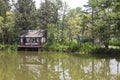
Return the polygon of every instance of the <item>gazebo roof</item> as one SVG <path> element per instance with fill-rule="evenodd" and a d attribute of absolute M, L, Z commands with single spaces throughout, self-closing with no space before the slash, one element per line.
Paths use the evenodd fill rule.
<path fill-rule="evenodd" d="M 21 37 L 43 37 L 45 32 L 45 30 L 24 30 L 20 36 Z"/>

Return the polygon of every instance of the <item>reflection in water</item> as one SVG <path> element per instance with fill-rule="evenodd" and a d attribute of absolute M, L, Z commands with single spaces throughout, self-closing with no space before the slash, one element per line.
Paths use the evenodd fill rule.
<path fill-rule="evenodd" d="M 78 57 L 71 55 L 67 54 L 53 53 L 44 53 L 30 52 L 24 53 L 26 52 L 12 53 L 6 53 L 0 52 L 0 80 L 119 80 L 120 78 L 120 64 L 119 60 L 113 59 L 102 59 L 92 58 L 94 57 L 88 58 L 84 57 L 84 54 L 82 57 Z"/>

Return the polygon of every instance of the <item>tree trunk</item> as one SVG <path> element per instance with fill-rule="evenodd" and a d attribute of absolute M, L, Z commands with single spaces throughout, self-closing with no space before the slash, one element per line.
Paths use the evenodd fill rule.
<path fill-rule="evenodd" d="M 108 49 L 109 47 L 109 42 L 107 40 L 104 44 L 105 48 Z"/>
<path fill-rule="evenodd" d="M 2 43 L 4 46 L 4 31 L 2 34 Z"/>

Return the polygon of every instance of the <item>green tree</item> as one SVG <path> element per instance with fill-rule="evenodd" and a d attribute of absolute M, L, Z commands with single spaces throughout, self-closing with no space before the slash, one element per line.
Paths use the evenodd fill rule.
<path fill-rule="evenodd" d="M 45 0 L 45 2 L 41 2 L 41 5 L 39 9 L 38 10 L 38 20 L 37 18 L 38 24 L 38 29 L 44 29 L 48 31 L 48 40 L 50 43 L 55 42 L 58 40 L 58 36 L 55 35 L 58 35 L 59 30 L 58 32 L 58 30 L 59 26 L 58 28 L 59 24 L 59 19 L 60 21 L 59 14 L 59 10 L 61 9 L 62 5 L 62 1 L 60 0 L 50 0 L 52 1 L 48 0 Z"/>
<path fill-rule="evenodd" d="M 37 27 L 36 22 L 36 11 L 35 2 L 32 0 L 18 0 L 15 7 L 16 7 L 15 12 L 16 25 L 16 29 L 21 30 L 19 31 L 23 30 L 34 29 Z"/>
<path fill-rule="evenodd" d="M 4 26 L 6 19 L 6 13 L 8 9 L 9 11 L 8 7 L 8 3 L 4 0 L 0 0 L 0 9 L 1 7 L 0 12 L 0 32 L 1 38 L 0 39 L 2 42 L 3 45 L 5 41 L 5 38 L 4 40 L 5 37 L 5 24 Z"/>
<path fill-rule="evenodd" d="M 5 28 L 6 32 L 5 37 L 7 43 L 13 43 L 14 39 L 14 34 L 15 36 L 14 29 L 15 22 L 14 13 L 11 11 L 7 11 L 6 14 Z"/>
<path fill-rule="evenodd" d="M 67 16 L 68 10 L 69 7 L 67 3 L 65 2 L 64 2 L 61 9 L 61 15 L 60 28 L 60 34 L 61 32 L 60 36 L 60 40 L 61 38 L 60 43 L 61 43 L 65 42 L 67 38 L 66 39 L 67 34 L 66 36 L 67 28 L 67 18 L 66 20 Z"/>
<path fill-rule="evenodd" d="M 4 22 L 3 24 L 4 18 L 0 16 L 0 32 L 3 45 L 4 43 L 4 36 L 3 32 Z"/>
<path fill-rule="evenodd" d="M 81 24 L 81 29 L 79 35 L 80 33 L 80 36 L 81 40 L 90 39 L 94 38 L 92 36 L 92 35 L 91 31 L 92 33 L 92 28 L 93 28 L 91 24 L 91 20 L 90 22 L 91 17 L 89 13 L 82 11 L 81 15 L 80 15 L 82 23 Z"/>
<path fill-rule="evenodd" d="M 17 3 L 15 0 L 13 3 L 14 9 L 13 7 L 14 11 L 15 25 L 13 30 L 16 32 L 14 36 L 15 38 L 14 42 L 15 41 L 18 41 L 19 37 L 18 39 L 18 35 L 20 35 L 20 33 L 24 30 L 29 30 L 36 29 L 37 25 L 36 21 L 37 22 L 36 16 L 37 17 L 36 13 L 37 15 L 36 11 L 35 2 L 32 0 L 17 0 Z"/>
<path fill-rule="evenodd" d="M 5 17 L 5 16 L 7 9 L 7 4 L 3 1 L 5 0 L 0 0 L 0 16 Z"/>
<path fill-rule="evenodd" d="M 111 17 L 115 19 L 114 23 L 116 24 L 115 29 L 116 33 L 116 37 L 119 37 L 120 39 L 120 34 L 119 36 L 120 32 L 120 1 L 119 0 L 115 0 L 113 3 L 113 5 L 114 5 L 112 10 L 113 12 L 111 15 Z"/>
<path fill-rule="evenodd" d="M 82 28 L 81 26 L 82 22 L 82 18 L 81 15 L 82 11 L 81 8 L 77 7 L 79 8 L 73 9 L 71 9 L 68 13 L 67 19 L 68 27 L 68 31 L 69 41 L 73 41 L 73 40 L 78 38 L 80 36 L 80 32 Z"/>
<path fill-rule="evenodd" d="M 47 29 L 49 24 L 51 23 L 55 23 L 57 18 L 55 17 L 57 17 L 56 14 L 56 10 L 54 6 L 55 6 L 53 2 L 48 0 L 45 0 L 45 2 L 42 2 L 40 7 L 38 11 L 38 21 L 40 22 L 39 27 L 42 29 Z"/>
<path fill-rule="evenodd" d="M 104 44 L 105 48 L 108 48 L 109 44 L 109 40 L 114 36 L 116 35 L 116 30 L 118 31 L 117 27 L 116 29 L 116 23 L 120 20 L 118 19 L 113 18 L 117 16 L 115 15 L 119 13 L 115 13 L 112 11 L 116 9 L 115 6 L 116 1 L 110 0 L 89 0 L 89 4 L 88 5 L 90 9 L 87 11 L 91 11 L 91 23 L 93 27 L 92 32 L 94 32 L 94 39 L 96 38 L 98 39 Z"/>

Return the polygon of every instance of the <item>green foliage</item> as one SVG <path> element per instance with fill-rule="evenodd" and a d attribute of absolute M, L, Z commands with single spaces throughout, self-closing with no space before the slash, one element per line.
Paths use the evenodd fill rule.
<path fill-rule="evenodd" d="M 93 27 L 91 31 L 93 32 L 90 32 L 94 34 L 92 35 L 94 39 L 96 38 L 100 40 L 102 42 L 104 42 L 104 45 L 107 49 L 108 47 L 110 38 L 111 39 L 114 35 L 114 37 L 118 37 L 120 35 L 116 35 L 120 32 L 118 28 L 119 24 L 119 20 L 118 17 L 119 19 L 118 13 L 119 15 L 119 9 L 115 7 L 119 7 L 120 5 L 116 5 L 118 2 L 119 4 L 119 1 L 105 0 L 90 0 L 88 5 L 92 12 L 91 17 L 91 23 Z"/>
<path fill-rule="evenodd" d="M 56 43 L 50 44 L 49 43 L 45 44 L 44 43 L 43 50 L 48 51 L 54 51 L 67 52 L 74 52 L 87 53 L 96 48 L 96 46 L 91 43 L 85 43 L 71 42 L 67 42 L 63 44 Z"/>
<path fill-rule="evenodd" d="M 94 49 L 89 53 L 94 54 L 103 54 L 114 55 L 118 55 L 120 53 L 120 49 L 114 49 L 110 48 L 112 49 L 101 48 L 97 48 L 95 49 Z"/>
<path fill-rule="evenodd" d="M 85 54 L 83 53 L 87 53 L 96 48 L 96 46 L 91 43 L 88 42 L 84 43 L 77 43 L 73 42 L 68 44 L 69 45 L 68 50 L 68 51 L 73 52 L 79 52 Z"/>
<path fill-rule="evenodd" d="M 68 32 L 69 36 L 68 34 L 70 41 L 71 41 L 76 38 L 78 37 L 80 30 L 81 32 L 82 26 L 81 28 L 82 21 L 81 17 L 79 16 L 81 16 L 81 12 L 82 12 L 81 8 L 77 7 L 79 8 L 73 9 L 72 9 L 68 12 L 67 21 L 68 26 L 69 24 L 68 28 Z"/>
<path fill-rule="evenodd" d="M 37 13 L 38 17 L 39 18 L 37 18 L 40 23 L 39 25 L 38 23 L 38 27 L 42 29 L 48 29 L 48 25 L 51 24 L 55 24 L 58 20 L 58 11 L 61 7 L 61 1 L 59 0 L 55 0 L 54 2 L 49 0 L 45 0 L 45 2 L 41 2 L 41 4 L 39 5 L 41 5 L 39 9 L 38 10 L 38 15 Z M 58 2 L 59 2 L 59 3 L 58 4 Z"/>
<path fill-rule="evenodd" d="M 48 31 L 47 37 L 48 41 L 49 42 L 44 45 L 43 49 L 49 51 L 61 51 L 80 52 L 88 52 L 95 48 L 96 46 L 87 42 L 92 42 L 86 39 L 89 39 L 93 41 L 99 40 L 101 45 L 102 42 L 106 48 L 110 45 L 119 46 L 120 44 L 119 40 L 120 32 L 120 4 L 119 0 L 114 0 L 116 1 L 110 0 L 89 0 L 87 7 L 88 7 L 91 12 L 87 12 L 83 11 L 80 7 L 78 7 L 74 9 L 67 9 L 69 8 L 66 2 L 64 3 L 60 0 L 46 0 L 42 2 L 41 1 L 40 7 L 36 10 L 35 3 L 33 0 L 19 0 L 15 1 L 13 11 L 12 11 L 8 9 L 9 1 L 10 0 L 0 0 L 0 44 L 10 44 L 18 41 L 18 35 L 19 35 L 21 31 L 25 30 L 34 29 L 44 29 Z M 2 49 L 15 50 L 17 48 L 14 46 L 4 45 L 0 45 L 0 49 Z M 83 41 L 83 44 L 73 40 L 78 40 L 80 37 L 82 42 Z M 113 36 L 116 40 L 112 40 Z"/>
<path fill-rule="evenodd" d="M 5 18 L 4 18 L 0 16 L 0 35 L 3 37 L 0 37 L 0 39 L 2 39 L 3 44 L 4 42 L 7 43 L 11 43 L 12 42 L 14 38 L 13 39 L 14 31 L 14 27 L 15 23 L 14 14 L 12 11 L 6 11 Z"/>
<path fill-rule="evenodd" d="M 5 45 L 0 44 L 0 50 L 4 50 L 5 49 Z"/>
<path fill-rule="evenodd" d="M 4 45 L 0 44 L 0 50 L 4 50 L 9 52 L 12 51 L 17 51 L 17 44 L 11 45 Z"/>
<path fill-rule="evenodd" d="M 5 19 L 5 15 L 8 8 L 6 2 L 5 4 L 5 0 L 0 0 L 0 16 L 4 17 Z"/>
<path fill-rule="evenodd" d="M 4 19 L 1 15 L 0 17 L 0 32 L 1 34 L 2 30 L 4 23 L 3 24 Z"/>
<path fill-rule="evenodd" d="M 15 24 L 14 13 L 11 11 L 7 11 L 6 14 L 6 19 L 5 26 L 10 33 L 11 30 L 12 32 Z"/>
<path fill-rule="evenodd" d="M 69 45 L 68 50 L 68 51 L 73 52 L 79 52 L 80 50 L 81 44 L 76 42 L 68 42 L 67 45 L 68 47 Z"/>
<path fill-rule="evenodd" d="M 120 41 L 117 39 L 111 39 L 110 41 L 110 45 L 115 46 L 120 46 Z"/>
<path fill-rule="evenodd" d="M 15 12 L 15 16 L 16 20 L 15 18 L 16 22 L 16 26 L 14 26 L 18 29 L 15 29 L 19 32 L 22 30 L 35 29 L 37 27 L 36 22 L 36 11 L 35 2 L 32 0 L 18 0 L 15 7 L 16 8 Z"/>
<path fill-rule="evenodd" d="M 83 43 L 81 48 L 80 49 L 81 52 L 87 53 L 96 48 L 97 47 L 93 44 L 89 42 L 85 43 Z"/>
<path fill-rule="evenodd" d="M 45 45 L 44 43 L 43 50 L 52 51 L 63 51 L 63 49 L 67 50 L 68 46 L 62 45 L 58 43 L 54 43 L 52 44 L 46 43 Z"/>

